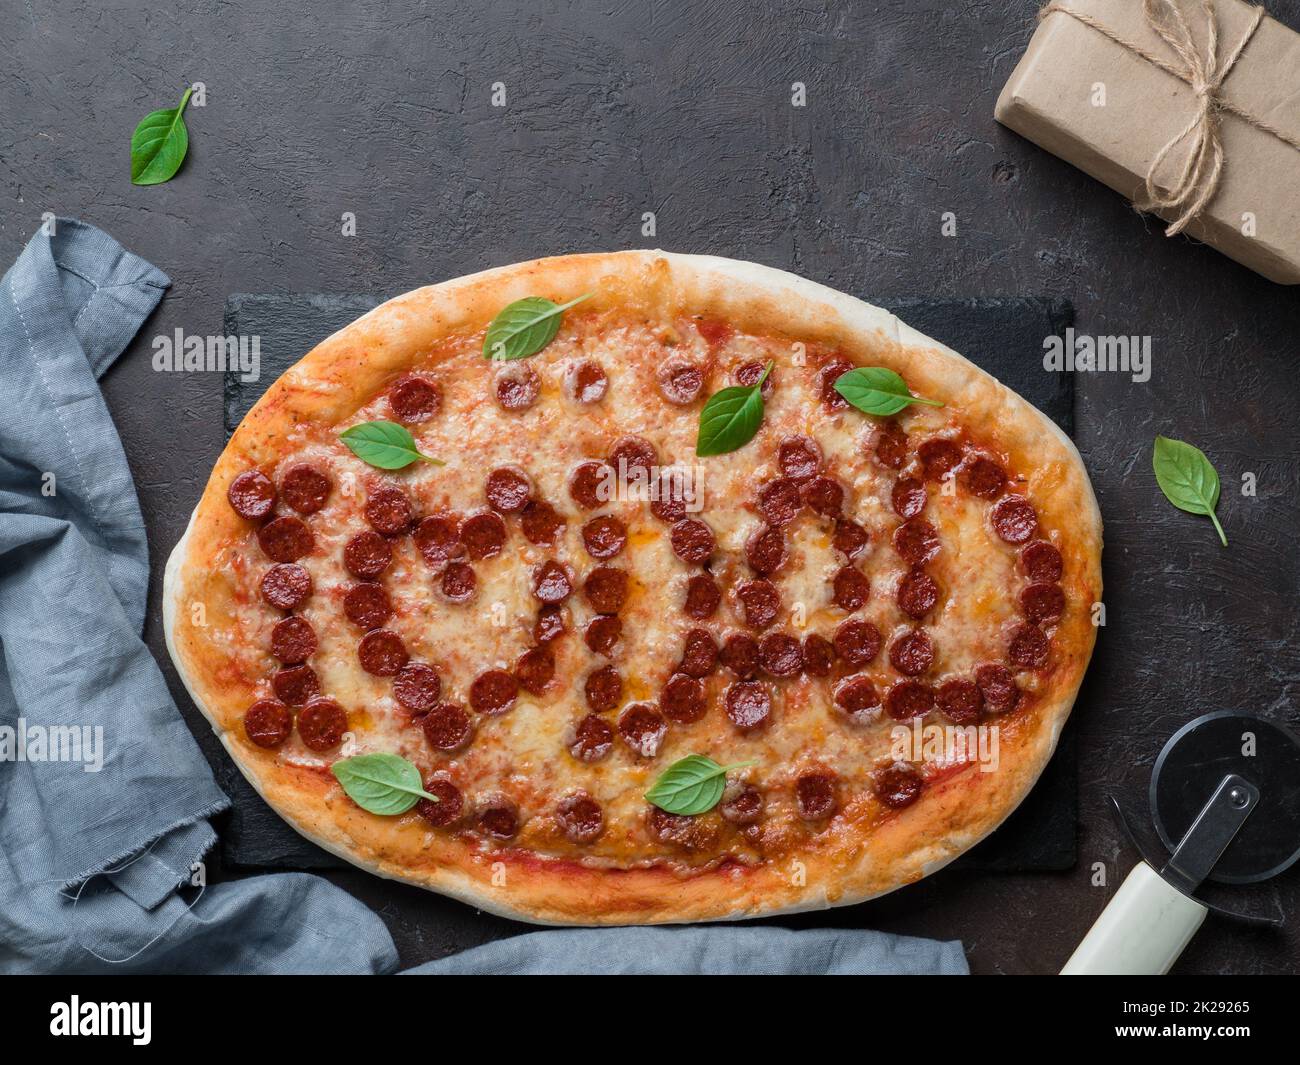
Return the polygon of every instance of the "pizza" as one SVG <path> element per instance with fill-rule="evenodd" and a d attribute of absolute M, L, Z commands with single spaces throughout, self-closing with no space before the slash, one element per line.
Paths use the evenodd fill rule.
<path fill-rule="evenodd" d="M 588 924 L 737 919 L 859 902 L 924 877 L 985 837 L 1019 804 L 1049 759 L 1091 656 L 1100 591 L 1100 514 L 1077 450 L 1049 419 L 973 364 L 874 306 L 777 270 L 720 258 L 640 251 L 543 259 L 459 278 L 396 297 L 324 341 L 272 385 L 232 436 L 166 569 L 167 642 L 185 684 L 237 765 L 269 804 L 303 835 L 354 864 L 527 922 Z M 372 755 L 402 771 L 395 804 L 377 807 L 348 777 Z M 884 380 L 901 388 L 882 414 L 845 387 Z M 492 341 L 520 310 L 554 309 Z"/>

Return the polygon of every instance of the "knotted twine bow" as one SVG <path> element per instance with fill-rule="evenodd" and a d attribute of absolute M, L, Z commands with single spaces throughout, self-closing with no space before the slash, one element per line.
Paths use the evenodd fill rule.
<path fill-rule="evenodd" d="M 1143 0 L 1144 13 L 1149 24 L 1181 62 L 1180 66 L 1124 38 L 1091 15 L 1054 0 L 1040 10 L 1039 20 L 1057 12 L 1068 15 L 1192 87 L 1197 109 L 1188 124 L 1155 155 L 1145 177 L 1146 202 L 1136 206 L 1143 211 L 1164 211 L 1173 217 L 1165 235 L 1174 237 L 1196 218 L 1215 195 L 1222 177 L 1224 157 L 1219 128 L 1219 112 L 1227 110 L 1300 151 L 1300 140 L 1226 100 L 1219 94 L 1223 83 L 1261 23 L 1265 13 L 1263 7 L 1253 7 L 1253 19 L 1238 44 L 1222 59 L 1218 54 L 1218 21 L 1214 0 L 1200 0 L 1207 27 L 1204 52 L 1200 52 L 1176 0 Z M 1162 193 L 1156 183 L 1156 174 L 1162 163 L 1184 140 L 1191 139 L 1183 165 L 1167 192 Z"/>

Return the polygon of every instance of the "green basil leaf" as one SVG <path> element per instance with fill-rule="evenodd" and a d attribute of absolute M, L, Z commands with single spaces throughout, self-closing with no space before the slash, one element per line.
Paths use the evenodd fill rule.
<path fill-rule="evenodd" d="M 419 459 L 441 466 L 444 462 L 419 452 L 412 435 L 406 428 L 393 422 L 380 420 L 358 424 L 341 433 L 340 437 L 353 453 L 364 462 L 381 469 L 392 470 L 402 469 Z"/>
<path fill-rule="evenodd" d="M 709 811 L 721 800 L 725 787 L 725 774 L 728 770 L 754 764 L 751 760 L 724 767 L 706 756 L 691 754 L 680 759 L 663 772 L 645 796 L 648 801 L 669 813 L 685 815 L 697 815 Z"/>
<path fill-rule="evenodd" d="M 1226 536 L 1215 512 L 1220 493 L 1220 482 L 1217 472 L 1202 451 L 1191 444 L 1157 435 L 1153 451 L 1153 467 L 1159 487 L 1167 499 L 1176 507 L 1186 512 L 1210 517 L 1223 546 L 1227 546 Z"/>
<path fill-rule="evenodd" d="M 175 175 L 188 151 L 188 131 L 182 116 L 193 89 L 186 89 L 177 108 L 157 110 L 144 117 L 135 128 L 131 140 L 131 182 L 138 185 L 151 185 L 166 182 Z"/>
<path fill-rule="evenodd" d="M 835 390 L 854 407 L 866 413 L 878 416 L 889 416 L 897 413 L 913 403 L 941 407 L 941 402 L 916 396 L 911 393 L 903 379 L 894 371 L 881 367 L 861 367 L 847 372 L 839 377 L 834 383 Z"/>
<path fill-rule="evenodd" d="M 711 456 L 735 451 L 751 440 L 757 432 L 762 422 L 764 407 L 761 389 L 774 364 L 770 361 L 758 381 L 754 386 L 738 386 L 725 388 L 709 398 L 701 412 L 696 447 L 697 456 Z"/>
<path fill-rule="evenodd" d="M 411 762 L 397 755 L 384 753 L 374 753 L 338 760 L 331 765 L 331 771 L 351 799 L 368 812 L 385 816 L 395 816 L 407 812 L 422 798 L 438 803 L 438 798 L 424 791 L 419 771 Z"/>
<path fill-rule="evenodd" d="M 496 361 L 513 361 L 534 355 L 553 340 L 559 328 L 563 311 L 591 297 L 592 293 L 587 293 L 561 305 L 541 297 L 527 297 L 511 303 L 494 318 L 486 331 L 483 349 L 484 357 Z"/>

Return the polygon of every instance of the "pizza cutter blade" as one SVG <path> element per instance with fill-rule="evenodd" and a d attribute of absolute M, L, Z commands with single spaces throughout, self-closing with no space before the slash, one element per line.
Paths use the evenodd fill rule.
<path fill-rule="evenodd" d="M 1172 966 L 1210 910 L 1239 917 L 1195 898 L 1193 892 L 1206 880 L 1232 884 L 1254 883 L 1281 873 L 1300 858 L 1300 740 L 1281 725 L 1253 714 L 1222 711 L 1204 715 L 1182 727 L 1165 745 L 1157 758 L 1150 786 L 1151 811 L 1161 841 L 1172 852 L 1166 860 L 1145 858 L 1133 869 L 1064 968 L 1061 974 L 1163 974 Z M 1122 822 L 1132 841 L 1137 842 L 1127 824 Z"/>

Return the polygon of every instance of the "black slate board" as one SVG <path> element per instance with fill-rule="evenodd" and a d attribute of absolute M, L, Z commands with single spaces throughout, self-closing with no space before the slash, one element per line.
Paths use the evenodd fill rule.
<path fill-rule="evenodd" d="M 952 347 L 1008 385 L 1070 433 L 1073 429 L 1073 378 L 1070 374 L 1045 372 L 1042 367 L 1043 340 L 1073 324 L 1073 309 L 1067 301 L 1026 297 L 959 299 L 916 298 L 878 301 L 916 329 Z M 261 365 L 258 381 L 242 382 L 236 373 L 227 373 L 224 385 L 224 419 L 227 436 L 271 383 L 317 343 L 383 301 L 371 296 L 235 294 L 226 301 L 224 334 L 259 337 Z M 1077 798 L 1077 759 L 1073 728 L 1066 728 L 1056 754 L 1031 794 L 992 837 L 957 861 L 955 867 L 973 871 L 1014 872 L 1057 871 L 1071 868 L 1076 862 Z M 230 867 L 261 869 L 324 869 L 344 867 L 346 863 L 303 839 L 269 808 L 222 751 L 217 778 L 234 803 L 221 837 L 223 861 Z"/>

